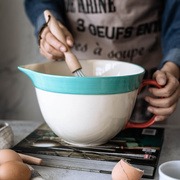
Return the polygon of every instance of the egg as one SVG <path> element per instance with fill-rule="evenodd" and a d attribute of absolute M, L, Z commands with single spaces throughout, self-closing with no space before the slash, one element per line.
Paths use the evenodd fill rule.
<path fill-rule="evenodd" d="M 124 160 L 122 158 L 114 167 L 112 171 L 112 180 L 140 180 L 143 174 L 143 171 L 139 169 L 135 168 L 130 164 Z"/>
<path fill-rule="evenodd" d="M 0 179 L 3 180 L 30 180 L 31 176 L 31 172 L 28 166 L 22 162 L 18 161 L 9 161 L 7 162 L 6 162 L 0 165 Z"/>
<path fill-rule="evenodd" d="M 4 149 L 0 150 L 0 165 L 8 161 L 18 161 L 22 162 L 22 160 L 19 154 L 14 151 L 10 149 Z"/>

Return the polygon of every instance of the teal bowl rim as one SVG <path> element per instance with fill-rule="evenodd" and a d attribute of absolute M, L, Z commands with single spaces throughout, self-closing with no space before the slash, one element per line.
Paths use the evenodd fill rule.
<path fill-rule="evenodd" d="M 134 74 L 128 75 L 117 76 L 99 77 L 84 77 L 66 76 L 47 74 L 35 71 L 25 68 L 22 66 L 18 66 L 18 69 L 26 74 L 32 81 L 35 87 L 42 90 L 55 93 L 70 94 L 92 95 L 97 95 L 114 94 L 118 94 L 130 92 L 138 89 L 141 83 L 143 76 L 145 72 L 145 69 L 139 65 L 133 64 L 134 65 L 140 67 L 142 70 L 142 72 Z"/>

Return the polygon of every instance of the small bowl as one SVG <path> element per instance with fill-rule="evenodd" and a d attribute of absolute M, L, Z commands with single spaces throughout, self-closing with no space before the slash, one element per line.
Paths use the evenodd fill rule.
<path fill-rule="evenodd" d="M 7 149 L 12 147 L 14 142 L 14 135 L 12 129 L 8 123 L 0 123 L 0 149 Z"/>
<path fill-rule="evenodd" d="M 169 161 L 164 163 L 159 166 L 159 180 L 180 180 L 180 160 L 175 160 L 177 161 Z"/>

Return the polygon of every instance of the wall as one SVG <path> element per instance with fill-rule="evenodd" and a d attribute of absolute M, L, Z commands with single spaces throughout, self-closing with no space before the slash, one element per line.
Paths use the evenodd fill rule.
<path fill-rule="evenodd" d="M 0 63 L 0 119 L 22 119 L 26 120 L 28 119 L 37 120 L 42 118 L 37 102 L 36 97 L 33 86 L 29 78 L 28 78 L 21 72 L 17 68 L 18 65 L 22 65 L 26 64 L 39 62 L 46 61 L 39 53 L 39 49 L 34 36 L 33 28 L 26 16 L 24 9 L 23 1 L 21 0 L 16 1 L 8 0 L 0 0 L 0 22 L 1 26 L 0 35 L 0 43 L 1 41 L 0 50 L 0 56 L 1 54 Z"/>
<path fill-rule="evenodd" d="M 31 82 L 29 78 L 17 69 L 17 66 L 20 65 L 34 63 L 43 62 L 47 61 L 39 53 L 39 49 L 34 36 L 33 28 L 26 16 L 22 0 L 0 0 L 0 22 L 1 26 L 0 33 L 0 56 L 1 54 L 0 63 L 0 119 L 10 119 L 37 120 L 41 120 L 42 118 L 36 97 L 34 87 Z M 180 102 L 178 108 L 169 121 L 172 123 L 179 120 Z"/>

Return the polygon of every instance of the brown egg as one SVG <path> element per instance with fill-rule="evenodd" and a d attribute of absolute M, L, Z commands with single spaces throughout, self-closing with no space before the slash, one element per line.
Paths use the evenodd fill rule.
<path fill-rule="evenodd" d="M 143 171 L 139 169 L 135 168 L 128 163 L 124 160 L 121 159 L 114 167 L 112 171 L 112 180 L 140 180 L 143 174 Z"/>
<path fill-rule="evenodd" d="M 31 172 L 28 166 L 22 162 L 16 161 L 10 161 L 6 162 L 1 165 L 0 166 L 0 179 L 3 180 L 30 180 L 31 176 Z"/>
<path fill-rule="evenodd" d="M 3 149 L 1 150 L 0 151 L 0 165 L 8 161 L 18 161 L 22 162 L 22 160 L 18 153 L 17 153 L 14 151 L 10 149 Z"/>

